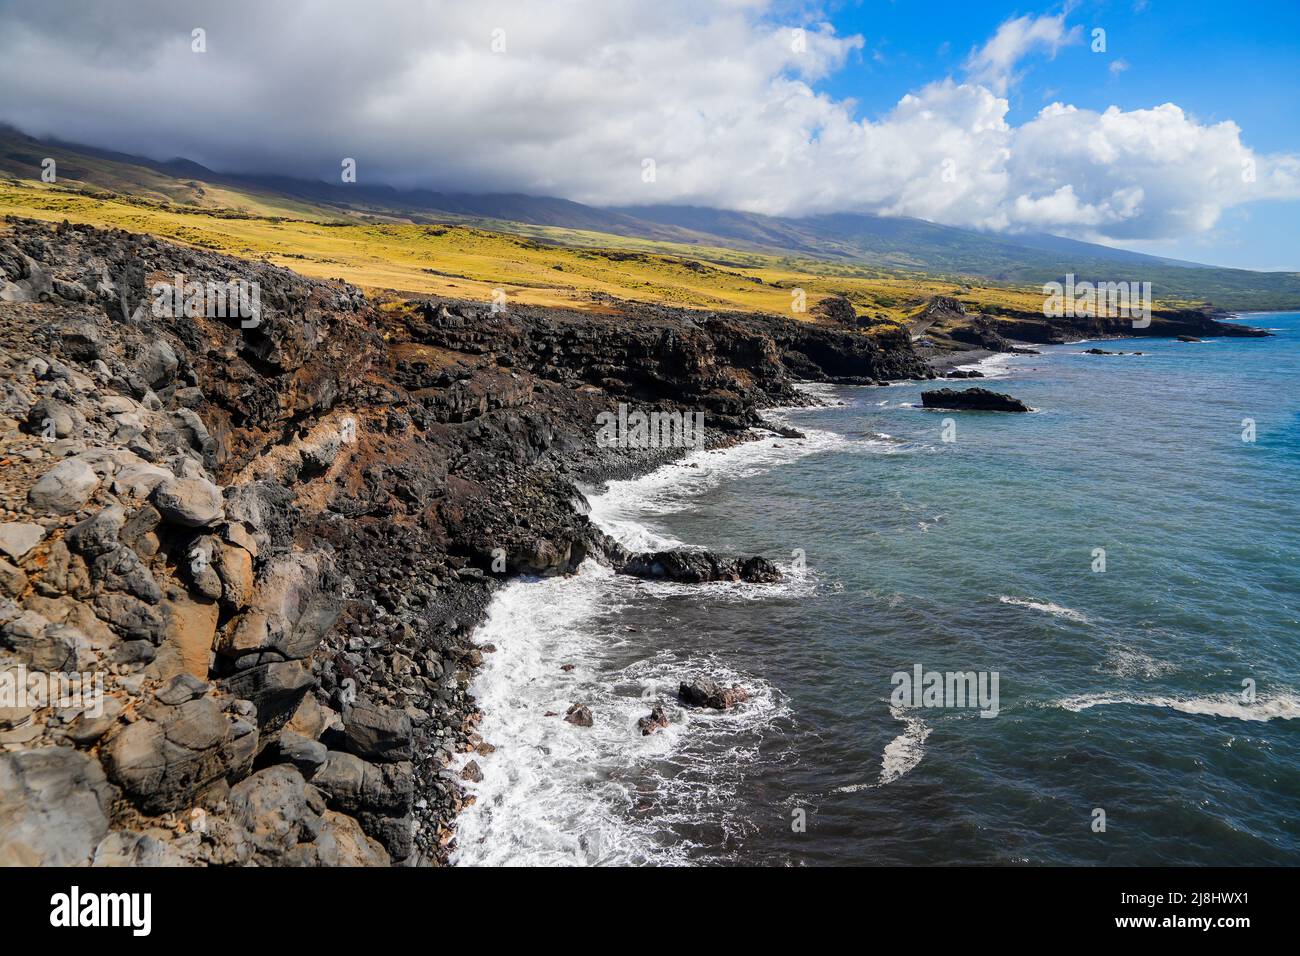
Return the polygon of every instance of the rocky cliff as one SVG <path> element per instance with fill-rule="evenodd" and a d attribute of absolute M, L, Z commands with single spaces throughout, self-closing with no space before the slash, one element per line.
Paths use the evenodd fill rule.
<path fill-rule="evenodd" d="M 297 865 L 436 863 L 446 859 L 463 796 L 448 766 L 454 753 L 484 747 L 467 682 L 484 652 L 469 640 L 496 586 L 515 574 L 566 574 L 589 556 L 632 574 L 771 578 L 767 562 L 674 554 L 627 555 L 584 517 L 575 481 L 643 470 L 684 450 L 601 445 L 597 417 L 622 405 L 643 412 L 702 412 L 710 446 L 744 440 L 765 406 L 798 401 L 794 379 L 860 381 L 931 376 L 906 338 L 774 318 L 632 306 L 600 314 L 448 302 L 373 303 L 347 283 L 309 281 L 286 270 L 122 233 L 10 219 L 0 237 L 0 860 L 0 864 L 230 864 Z M 167 283 L 178 289 L 256 289 L 256 310 L 231 309 L 231 300 L 158 304 Z M 66 675 L 57 695 L 48 676 Z"/>

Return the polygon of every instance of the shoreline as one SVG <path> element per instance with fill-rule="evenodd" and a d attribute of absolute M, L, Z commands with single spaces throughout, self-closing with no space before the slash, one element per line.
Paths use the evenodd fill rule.
<path fill-rule="evenodd" d="M 688 453 L 657 462 L 647 469 L 636 468 L 628 463 L 622 463 L 597 479 L 589 479 L 587 487 L 581 489 L 589 502 L 591 519 L 602 533 L 619 539 L 623 534 L 622 543 L 632 544 L 633 540 L 626 537 L 628 529 L 621 519 L 613 524 L 598 522 L 599 504 L 591 504 L 591 499 L 608 495 L 612 482 L 645 480 L 660 474 L 670 473 L 675 468 L 681 467 L 692 453 Z M 928 366 L 940 376 L 955 369 L 974 368 L 1000 359 L 1011 360 L 1020 352 L 999 352 L 986 349 L 970 349 L 928 359 Z M 916 743 L 917 734 L 928 733 L 924 724 L 918 721 L 915 725 L 910 723 L 901 731 L 899 736 L 890 746 L 900 751 L 892 769 L 894 776 L 902 775 L 916 765 L 920 758 L 920 753 L 908 750 L 905 756 L 900 750 Z M 835 388 L 843 387 L 841 383 L 809 381 L 793 382 L 795 388 L 806 396 L 808 401 L 785 406 L 793 409 L 814 407 L 829 404 L 823 396 L 817 394 L 821 387 Z M 482 631 L 494 614 L 500 613 L 510 602 L 512 595 L 503 589 L 494 596 L 492 605 L 486 610 L 485 621 L 473 632 L 472 639 L 478 643 Z M 751 432 L 747 437 L 739 437 L 723 446 L 708 449 L 706 453 L 731 448 L 752 448 L 766 437 L 760 433 Z M 643 548 L 673 547 L 678 548 L 705 547 L 689 541 L 661 540 L 654 541 L 644 540 L 635 542 L 636 546 Z M 505 588 L 525 588 L 529 584 L 542 584 L 541 580 L 511 581 Z M 466 862 L 458 854 L 450 861 L 456 865 L 475 865 L 475 862 Z M 509 741 L 493 740 L 493 745 L 498 751 L 511 745 Z M 1144 338 L 1149 336 L 1117 336 L 1105 336 L 1109 340 Z M 493 791 L 489 789 L 476 789 L 475 794 L 490 798 Z M 556 586 L 563 588 L 571 581 L 571 576 L 555 582 Z M 1093 340 L 1084 338 L 1059 345 L 1070 345 Z M 516 613 L 527 615 L 527 604 L 516 609 Z M 635 738 L 629 738 L 626 745 L 630 751 L 635 745 Z M 572 591 L 576 591 L 584 585 L 572 580 Z M 505 772 L 497 768 L 484 766 L 486 772 Z M 901 379 L 900 382 L 925 382 L 925 379 Z M 745 467 L 743 462 L 734 462 L 732 469 Z M 990 375 L 986 378 L 994 381 L 1004 376 Z M 476 672 L 474 680 L 478 681 L 481 672 Z M 557 732 L 565 732 L 556 723 Z M 640 526 L 640 520 L 633 519 L 634 523 Z M 875 786 L 879 784 L 864 784 L 863 786 Z M 969 384 L 978 384 L 978 380 L 974 380 Z M 779 411 L 777 407 L 768 411 Z M 471 693 L 475 692 L 472 682 Z"/>
<path fill-rule="evenodd" d="M 510 865 L 522 862 L 494 847 L 467 860 L 462 834 L 480 840 L 515 837 L 532 826 L 543 845 L 529 848 L 525 864 L 591 863 L 603 836 L 629 853 L 644 853 L 641 862 L 677 864 L 690 862 L 674 847 L 656 847 L 633 819 L 607 815 L 599 793 L 563 788 L 593 770 L 591 747 L 605 760 L 617 763 L 615 750 L 655 761 L 666 760 L 690 733 L 721 733 L 716 715 L 702 716 L 698 725 L 675 700 L 658 699 L 669 708 L 670 724 L 652 737 L 642 737 L 634 724 L 654 703 L 644 697 L 623 697 L 617 692 L 633 672 L 666 695 L 681 682 L 697 676 L 702 666 L 687 647 L 670 654 L 668 663 L 656 663 L 657 654 L 613 673 L 590 671 L 604 657 L 597 649 L 610 639 L 619 644 L 618 629 L 603 635 L 587 617 L 603 618 L 608 601 L 630 600 L 643 587 L 674 589 L 785 589 L 803 586 L 785 567 L 780 584 L 645 582 L 618 574 L 591 558 L 573 574 L 557 578 L 515 579 L 499 589 L 471 640 L 497 646 L 492 660 L 476 671 L 469 690 L 479 700 L 498 695 L 498 717 L 519 734 L 513 741 L 491 736 L 487 729 L 494 708 L 484 705 L 484 730 L 494 750 L 484 758 L 467 755 L 455 765 L 459 773 L 472 761 L 478 769 L 469 788 L 477 806 L 490 801 L 492 810 L 468 808 L 457 817 L 458 847 L 451 865 Z M 649 482 L 680 492 L 684 482 L 733 480 L 766 452 L 780 450 L 779 463 L 791 463 L 822 447 L 801 447 L 806 439 L 756 434 L 745 440 L 686 454 L 635 474 L 621 473 L 585 490 L 592 520 L 602 532 L 630 549 L 707 548 L 692 541 L 679 541 L 650 530 L 640 514 L 631 517 L 611 499 L 627 499 L 619 483 L 635 485 L 636 500 L 653 503 L 642 487 Z M 587 807 L 573 832 L 551 830 L 549 820 L 536 821 L 544 807 L 560 813 L 575 804 Z M 597 727 L 571 728 L 562 722 L 563 708 L 574 702 L 590 703 Z M 776 690 L 762 686 L 755 677 L 727 670 L 713 675 L 718 680 L 744 683 L 767 707 Z M 528 645 L 529 654 L 508 663 L 509 671 L 489 673 L 505 649 L 504 635 Z M 508 826 L 492 819 L 503 812 L 518 817 Z M 771 719 L 767 709 L 735 720 Z M 468 828 L 465 813 L 488 813 Z M 791 409 L 820 407 L 811 395 L 809 404 L 782 406 Z M 498 680 L 512 685 L 508 694 L 489 684 Z M 551 614 L 563 619 L 563 628 L 547 620 Z M 547 776 L 549 787 L 536 786 L 535 779 Z M 529 708 L 521 710 L 520 699 L 529 694 Z M 549 641 L 541 654 L 534 642 Z M 604 733 L 598 743 L 590 739 L 597 732 Z"/>
<path fill-rule="evenodd" d="M 0 743 L 0 762 L 39 766 L 65 785 L 11 798 L 75 821 L 84 838 L 71 848 L 34 841 L 33 855 L 76 861 L 148 851 L 176 865 L 436 865 L 446 860 L 465 797 L 452 763 L 483 746 L 480 710 L 467 689 L 486 652 L 471 641 L 502 584 L 521 577 L 562 578 L 596 555 L 624 574 L 735 581 L 741 556 L 697 555 L 699 563 L 669 572 L 655 553 L 630 551 L 596 526 L 577 502 L 581 483 L 638 479 L 692 452 L 603 449 L 595 438 L 601 414 L 623 402 L 651 411 L 704 413 L 713 449 L 800 440 L 764 413 L 818 402 L 804 383 L 862 385 L 938 379 L 903 329 L 861 330 L 761 314 L 704 313 L 630 303 L 616 315 L 432 299 L 380 308 L 355 287 L 128 233 L 14 220 L 0 244 L 44 285 L 43 300 L 0 302 L 1 450 L 9 461 L 0 495 L 8 525 L 0 663 L 48 669 L 75 652 L 80 670 L 104 671 L 112 715 L 93 724 L 49 708 L 30 709 Z M 262 312 L 256 328 L 224 316 L 122 314 L 123 302 L 147 302 L 145 275 L 178 273 L 213 282 L 237 278 L 262 285 Z M 91 776 L 102 781 L 103 799 L 68 803 Z M 209 825 L 202 833 L 174 823 L 196 810 Z M 748 580 L 761 580 L 771 562 L 752 558 Z M 970 363 L 969 351 L 944 361 Z"/>
<path fill-rule="evenodd" d="M 835 792 L 849 793 L 869 789 L 889 783 L 913 769 L 921 759 L 925 742 L 932 728 L 920 717 L 914 716 L 910 722 L 900 726 L 898 735 L 887 744 L 885 756 L 890 758 L 881 772 L 878 781 L 859 783 L 836 788 Z M 1172 697 L 1145 697 L 1122 694 L 1107 694 L 1099 692 L 1097 694 L 1071 698 L 1061 705 L 1068 709 L 1072 707 L 1083 709 L 1110 704 L 1121 703 L 1148 706 L 1167 706 L 1187 713 L 1200 714 L 1211 713 L 1217 716 L 1225 716 L 1221 709 L 1207 709 L 1206 702 L 1211 698 L 1195 698 L 1184 702 Z M 598 648 L 603 640 L 620 641 L 620 636 L 616 630 L 609 630 L 606 622 L 607 631 L 590 636 L 589 645 Z M 1070 619 L 1070 610 L 1051 605 L 1027 604 L 1036 610 L 1057 614 Z M 648 478 L 682 463 L 677 461 L 661 464 L 641 477 Z M 825 383 L 795 383 L 802 391 L 811 384 L 815 398 L 828 399 L 829 395 L 816 395 Z M 599 672 L 596 679 L 614 683 L 620 672 Z M 1276 716 L 1294 715 L 1294 703 L 1285 701 L 1279 705 L 1285 712 Z M 665 648 L 653 644 L 642 647 L 642 652 L 652 656 L 657 646 L 659 655 L 665 653 Z M 636 754 L 636 738 L 629 737 L 624 743 L 630 753 Z M 513 861 L 507 857 L 498 856 L 489 858 L 488 863 L 509 863 Z M 527 602 L 517 602 L 516 613 L 528 614 Z M 645 498 L 650 514 L 654 514 L 656 501 L 652 498 Z M 556 733 L 585 733 L 581 730 L 571 731 L 567 728 L 560 728 L 557 723 Z M 464 861 L 456 858 L 457 865 L 475 865 L 479 860 Z M 607 533 L 614 533 L 618 530 L 611 526 L 602 524 L 601 529 Z M 1013 357 L 1015 353 L 988 353 L 984 358 L 992 358 L 1002 354 Z M 1000 599 L 1003 603 L 1014 604 L 1019 600 L 1004 596 Z M 597 505 L 593 505 L 593 521 L 603 510 Z M 694 543 L 689 537 L 686 542 L 673 545 L 691 547 Z M 644 628 L 644 618 L 635 617 L 631 619 Z M 622 623 L 622 619 L 616 616 L 612 619 L 616 628 Z M 743 442 L 735 447 L 751 447 L 754 442 Z M 494 740 L 494 744 L 510 746 L 508 741 Z M 574 582 L 572 586 L 575 591 L 586 585 Z M 493 791 L 485 789 L 481 792 L 491 799 Z M 559 588 L 570 587 L 567 583 L 556 582 Z M 973 357 L 967 354 L 958 357 L 968 361 Z M 734 476 L 723 478 L 724 482 L 737 480 Z M 633 636 L 622 640 L 636 642 L 637 638 Z M 743 667 L 743 662 L 734 662 L 732 666 Z M 835 405 L 834 401 L 822 401 L 826 405 Z M 737 462 L 733 467 L 743 467 L 743 463 Z M 807 408 L 816 406 L 802 405 L 795 408 Z M 553 596 L 557 593 L 552 590 L 547 593 Z M 524 859 L 525 864 L 535 861 Z M 682 649 L 690 647 L 687 642 Z M 775 687 L 776 692 L 780 692 L 780 687 Z M 566 765 L 564 772 L 570 772 Z M 838 388 L 843 386 L 833 385 L 831 387 Z M 642 517 L 634 520 L 646 520 Z M 916 385 L 918 380 L 911 380 Z M 1078 343 L 1062 343 L 1069 345 Z M 895 715 L 895 719 L 903 719 Z M 479 639 L 476 633 L 475 640 Z"/>

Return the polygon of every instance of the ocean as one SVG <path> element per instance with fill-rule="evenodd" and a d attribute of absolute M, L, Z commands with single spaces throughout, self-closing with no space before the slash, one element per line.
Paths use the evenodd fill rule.
<path fill-rule="evenodd" d="M 458 825 L 459 864 L 959 865 L 1294 864 L 1300 862 L 1300 338 L 1300 314 L 1255 314 L 1240 319 L 1276 331 L 1272 339 L 1130 340 L 1066 345 L 985 361 L 983 385 L 1021 397 L 1036 411 L 1022 415 L 921 410 L 919 394 L 937 383 L 812 389 L 828 405 L 771 414 L 806 433 L 805 440 L 774 438 L 691 457 L 645 477 L 589 490 L 592 519 L 631 547 L 704 546 L 726 555 L 764 554 L 785 569 L 782 583 L 687 586 L 622 578 L 589 562 L 570 579 L 522 580 L 502 589 L 475 641 L 495 644 L 471 686 L 484 713 L 480 731 L 498 750 L 477 760 L 485 773 Z M 997 684 L 996 714 L 951 694 L 927 702 L 894 693 L 920 666 L 921 672 L 970 673 Z M 675 702 L 677 682 L 702 674 L 747 687 L 752 699 L 726 713 L 685 710 Z M 644 738 L 634 724 L 662 699 L 673 724 Z M 595 726 L 579 728 L 561 720 L 571 703 L 590 705 Z M 1144 355 L 1086 355 L 1090 345 Z"/>

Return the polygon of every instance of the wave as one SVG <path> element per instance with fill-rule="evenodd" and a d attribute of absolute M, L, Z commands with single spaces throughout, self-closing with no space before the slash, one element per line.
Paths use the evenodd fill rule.
<path fill-rule="evenodd" d="M 794 389 L 817 401 L 828 403 L 834 402 L 838 397 L 838 390 L 842 387 L 834 384 L 808 381 L 793 383 Z"/>
<path fill-rule="evenodd" d="M 712 603 L 734 603 L 804 598 L 811 597 L 826 587 L 821 574 L 805 564 L 800 568 L 793 560 L 774 562 L 781 573 L 781 580 L 774 583 L 753 583 L 742 581 L 723 581 L 688 584 L 664 580 L 642 579 L 635 583 L 641 593 L 656 599 L 667 599 L 696 596 L 705 598 Z"/>
<path fill-rule="evenodd" d="M 476 801 L 459 816 L 455 862 L 464 865 L 684 864 L 704 849 L 683 838 L 664 837 L 707 820 L 739 834 L 749 823 L 733 816 L 734 796 L 769 727 L 789 712 L 780 694 L 761 678 L 732 670 L 710 655 L 687 648 L 626 661 L 638 652 L 619 616 L 629 605 L 704 588 L 709 600 L 759 600 L 810 593 L 819 583 L 815 572 L 786 561 L 779 585 L 732 582 L 690 586 L 628 578 L 588 561 L 574 577 L 515 581 L 497 594 L 474 640 L 497 646 L 476 673 L 470 689 L 484 714 L 478 732 L 497 749 L 484 755 L 462 754 L 453 765 L 460 770 L 473 758 L 484 772 L 482 782 L 464 784 Z M 601 492 L 588 495 L 591 520 L 626 547 L 649 551 L 687 545 L 641 521 L 645 514 L 664 514 L 690 507 L 690 500 L 724 480 L 751 474 L 847 443 L 848 439 L 830 432 L 808 431 L 806 439 L 769 438 L 715 451 L 699 451 L 640 478 L 609 482 Z M 750 700 L 726 712 L 702 712 L 677 706 L 677 683 L 698 674 L 747 688 Z M 656 701 L 665 705 L 671 725 L 645 737 L 635 725 Z M 591 708 L 594 726 L 581 729 L 561 717 L 576 702 Z"/>
<path fill-rule="evenodd" d="M 588 495 L 589 517 L 595 524 L 625 547 L 634 550 L 661 550 L 685 547 L 683 542 L 646 524 L 642 518 L 648 515 L 677 513 L 689 509 L 695 499 L 723 482 L 754 475 L 811 455 L 848 446 L 850 439 L 833 432 L 807 429 L 802 440 L 773 436 L 720 449 L 694 451 L 679 460 L 665 465 L 642 477 L 607 482 L 603 489 Z"/>
<path fill-rule="evenodd" d="M 998 353 L 973 363 L 957 366 L 953 370 L 964 371 L 979 371 L 985 379 L 999 379 L 1009 377 L 1013 371 L 1008 364 L 1013 356 L 1013 353 Z"/>
<path fill-rule="evenodd" d="M 733 670 L 702 650 L 665 651 L 628 661 L 635 651 L 620 622 L 620 612 L 635 599 L 636 582 L 588 561 L 573 578 L 520 580 L 501 590 L 474 639 L 497 646 L 476 673 L 471 688 L 483 715 L 478 731 L 496 749 L 488 754 L 460 754 L 452 767 L 460 771 L 472 758 L 482 770 L 482 781 L 463 784 L 475 800 L 458 818 L 457 865 L 667 865 L 688 863 L 695 847 L 687 840 L 665 841 L 674 823 L 695 823 L 729 813 L 749 763 L 758 758 L 758 744 L 774 721 L 789 714 L 783 697 L 763 679 Z M 742 684 L 750 693 L 750 699 L 725 713 L 688 709 L 675 702 L 677 683 L 686 676 L 705 675 L 726 684 Z M 642 736 L 636 724 L 656 702 L 664 705 L 671 724 L 653 735 Z M 592 710 L 593 726 L 580 728 L 564 721 L 563 714 L 576 702 Z"/>
<path fill-rule="evenodd" d="M 1249 703 L 1242 701 L 1239 695 L 1229 694 L 1199 697 L 1105 695 L 1096 694 L 1071 697 L 1059 702 L 1058 706 L 1068 711 L 1077 712 L 1101 706 L 1127 705 L 1169 709 L 1191 715 L 1210 716 L 1247 721 L 1266 722 L 1275 719 L 1291 720 L 1300 717 L 1300 699 L 1288 693 Z"/>
<path fill-rule="evenodd" d="M 1089 618 L 1081 612 L 1047 601 L 1039 601 L 1002 595 L 998 599 L 1002 603 L 1034 610 L 1054 616 L 1080 623 L 1090 623 Z"/>

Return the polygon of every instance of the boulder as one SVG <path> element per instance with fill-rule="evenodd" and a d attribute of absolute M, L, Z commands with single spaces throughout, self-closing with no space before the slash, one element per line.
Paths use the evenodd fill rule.
<path fill-rule="evenodd" d="M 325 566 L 325 556 L 312 552 L 291 552 L 277 557 L 267 564 L 251 596 L 247 597 L 249 610 L 225 629 L 218 649 L 223 655 L 234 658 L 254 652 L 273 650 L 288 658 L 305 658 L 313 652 L 339 612 L 340 603 L 319 591 Z M 238 576 L 238 563 L 226 568 L 234 582 Z"/>
<path fill-rule="evenodd" d="M 50 397 L 43 397 L 36 402 L 28 412 L 27 425 L 29 432 L 33 434 L 62 439 L 69 438 L 81 438 L 85 425 L 84 417 L 71 406 Z"/>
<path fill-rule="evenodd" d="M 740 562 L 739 573 L 741 580 L 752 583 L 775 583 L 781 581 L 781 574 L 778 568 L 770 561 L 760 556 L 755 556 Z"/>
<path fill-rule="evenodd" d="M 40 525 L 26 522 L 2 522 L 0 526 L 0 550 L 16 561 L 20 560 L 44 538 L 46 532 Z"/>
<path fill-rule="evenodd" d="M 28 497 L 30 504 L 38 510 L 60 514 L 67 514 L 81 509 L 91 497 L 100 484 L 100 479 L 90 465 L 78 458 L 70 458 L 62 461 L 40 478 L 29 490 Z"/>
<path fill-rule="evenodd" d="M 217 486 L 203 478 L 173 478 L 161 482 L 152 493 L 152 502 L 164 519 L 174 524 L 191 528 L 208 527 L 224 519 L 224 501 L 221 490 Z"/>
<path fill-rule="evenodd" d="M 67 747 L 52 747 L 0 755 L 0 866 L 74 866 L 86 864 L 108 831 L 112 791 L 97 759 Z"/>
<path fill-rule="evenodd" d="M 330 751 L 325 763 L 311 780 L 327 797 L 331 808 L 356 817 L 365 833 L 379 841 L 394 859 L 404 859 L 410 854 L 413 844 L 411 812 L 414 800 L 414 770 L 410 761 L 378 765 L 369 763 L 350 753 Z"/>
<path fill-rule="evenodd" d="M 658 730 L 669 726 L 670 722 L 662 704 L 655 704 L 648 715 L 639 719 L 637 725 L 643 736 L 652 734 Z"/>
<path fill-rule="evenodd" d="M 91 578 L 105 590 L 125 592 L 149 604 L 158 604 L 162 599 L 163 594 L 150 569 L 136 551 L 123 546 L 117 546 L 112 550 L 96 557 L 90 565 Z"/>
<path fill-rule="evenodd" d="M 122 704 L 114 697 L 104 696 L 102 712 L 96 717 L 83 712 L 68 727 L 68 737 L 75 743 L 82 746 L 89 746 L 98 740 L 114 726 L 121 715 L 123 710 Z"/>
<path fill-rule="evenodd" d="M 20 661 L 35 669 L 49 673 L 79 672 L 94 659 L 87 637 L 77 627 L 51 621 L 35 611 L 28 610 L 6 624 L 0 632 L 0 643 L 9 648 Z"/>
<path fill-rule="evenodd" d="M 111 486 L 116 494 L 142 498 L 147 497 L 163 482 L 174 479 L 174 475 L 166 469 L 143 462 L 126 464 L 113 475 Z"/>
<path fill-rule="evenodd" d="M 328 749 L 324 744 L 286 729 L 281 732 L 278 742 L 278 748 L 282 759 L 292 764 L 308 779 L 323 765 L 328 755 Z"/>
<path fill-rule="evenodd" d="M 19 597 L 27 588 L 29 580 L 25 572 L 3 559 L 0 559 L 0 595 L 15 598 Z"/>
<path fill-rule="evenodd" d="M 179 362 L 176 353 L 166 341 L 158 339 L 150 343 L 137 357 L 135 365 L 136 370 L 147 384 L 152 388 L 158 389 L 171 382 L 175 375 Z"/>
<path fill-rule="evenodd" d="M 282 661 L 272 660 L 240 669 L 218 681 L 221 687 L 236 697 L 251 701 L 256 706 L 259 725 L 270 730 L 282 726 L 292 714 L 306 691 L 316 683 L 308 662 L 301 660 Z"/>
<path fill-rule="evenodd" d="M 126 518 L 124 509 L 119 506 L 110 506 L 73 526 L 65 536 L 64 541 L 72 550 L 90 558 L 110 552 L 119 547 L 119 535 L 125 523 Z"/>
<path fill-rule="evenodd" d="M 770 562 L 758 556 L 743 560 L 723 560 L 709 551 L 700 549 L 678 549 L 667 551 L 637 553 L 626 556 L 615 566 L 620 573 L 643 578 L 668 580 L 683 583 L 701 583 L 717 581 L 746 581 L 762 583 L 780 581 L 780 571 Z"/>
<path fill-rule="evenodd" d="M 362 697 L 344 713 L 345 736 L 347 748 L 350 752 L 368 761 L 393 763 L 412 759 L 412 727 L 410 717 L 403 711 L 374 703 Z"/>
<path fill-rule="evenodd" d="M 391 858 L 381 843 L 365 834 L 357 819 L 327 808 L 322 815 L 321 832 L 316 841 L 320 863 L 324 866 L 357 867 L 386 867 L 391 865 Z"/>
<path fill-rule="evenodd" d="M 583 704 L 574 704 L 569 707 L 564 718 L 565 721 L 577 726 L 590 727 L 593 725 L 593 716 L 589 707 Z"/>
<path fill-rule="evenodd" d="M 288 865 L 307 862 L 317 862 L 314 851 L 298 848 L 305 844 L 312 844 L 318 834 L 321 822 L 320 815 L 325 809 L 322 799 L 293 766 L 279 764 L 259 771 L 233 786 L 228 800 L 231 816 L 253 848 L 253 863 Z M 300 859 L 304 852 L 308 860 Z"/>
<path fill-rule="evenodd" d="M 158 814 L 192 805 L 200 794 L 220 780 L 235 781 L 245 776 L 251 768 L 258 741 L 257 728 L 243 719 L 227 717 L 218 701 L 210 696 L 190 698 L 182 677 L 168 685 L 167 699 L 187 698 L 173 705 L 158 700 L 142 709 L 142 717 L 109 739 L 102 754 L 110 779 L 123 788 L 130 800 L 146 813 Z"/>

